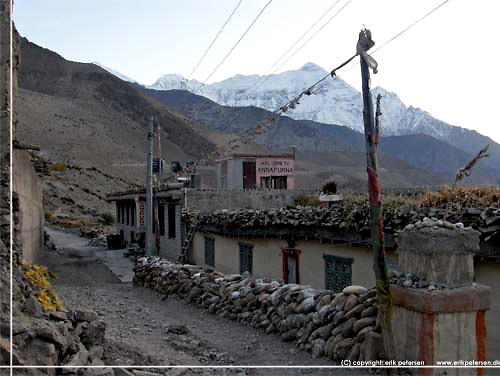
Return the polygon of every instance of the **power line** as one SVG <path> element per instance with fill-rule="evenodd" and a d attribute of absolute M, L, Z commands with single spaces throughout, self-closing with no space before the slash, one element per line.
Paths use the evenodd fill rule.
<path fill-rule="evenodd" d="M 261 86 L 269 79 L 271 78 L 273 73 L 275 73 L 294 56 L 306 45 L 325 27 L 346 7 L 353 1 L 351 0 L 350 0 L 339 10 L 324 24 L 308 39 L 291 55 L 277 68 L 274 70 L 272 74 L 268 76 L 267 76 L 265 80 L 263 81 L 257 86 L 252 90 L 246 93 L 246 97 L 247 96 L 252 92 L 256 90 Z"/>
<path fill-rule="evenodd" d="M 310 26 L 292 46 L 278 58 L 275 62 L 264 74 L 264 75 L 249 88 L 247 90 L 243 95 L 251 91 L 252 88 L 258 84 L 261 80 L 266 78 L 264 76 L 268 74 L 296 45 L 327 15 L 330 11 L 332 9 L 337 5 L 340 0 L 336 0 L 333 5 L 332 5 Z"/>
<path fill-rule="evenodd" d="M 411 24 L 395 35 L 380 46 L 369 53 L 372 54 L 372 55 L 396 39 L 410 29 L 416 25 L 430 15 L 436 11 L 444 5 L 450 1 L 451 0 L 445 0 L 445 1 L 441 3 L 416 21 Z M 344 73 L 352 69 L 360 63 L 358 62 L 355 63 L 342 72 L 340 73 Z"/>
<path fill-rule="evenodd" d="M 230 55 L 236 47 L 241 41 L 252 27 L 264 11 L 271 3 L 274 0 L 269 0 L 269 1 L 261 10 L 243 34 L 236 43 L 231 49 L 228 53 L 216 67 L 204 81 L 197 89 L 195 93 L 197 93 L 205 84 L 211 77 L 219 68 L 225 61 Z"/>
<path fill-rule="evenodd" d="M 279 119 L 279 115 L 287 112 L 288 110 L 296 108 L 299 103 L 299 101 L 304 95 L 309 96 L 314 94 L 313 89 L 320 83 L 329 77 L 336 77 L 336 71 L 340 69 L 346 65 L 358 55 L 356 54 L 351 57 L 335 68 L 329 73 L 323 77 L 318 80 L 310 86 L 302 91 L 299 95 L 290 100 L 284 105 L 280 107 L 273 111 L 269 117 L 265 120 L 255 125 L 256 131 L 262 131 L 262 128 L 267 127 L 275 121 Z M 233 144 L 239 142 L 244 137 L 249 138 L 245 135 L 253 129 L 250 127 L 245 130 L 233 140 L 229 141 L 229 144 Z M 235 118 L 239 117 L 239 113 Z"/>
<path fill-rule="evenodd" d="M 313 94 L 313 89 L 320 83 L 330 76 L 336 79 L 337 75 L 336 72 L 351 62 L 358 55 L 357 53 L 338 66 L 329 73 L 304 90 L 297 96 L 289 101 L 284 105 L 273 111 L 269 119 L 256 125 L 255 129 L 260 129 L 265 126 L 269 126 L 273 122 L 278 119 L 281 114 L 285 113 L 290 109 L 294 109 L 299 104 L 299 100 L 305 95 L 309 96 Z M 446 4 L 450 0 L 446 0 L 413 23 L 391 38 L 372 52 L 372 54 L 384 47 L 430 15 Z M 253 127 L 250 127 L 236 138 L 228 142 L 229 145 L 239 142 Z M 340 73 L 345 73 L 358 64 L 354 64 Z M 350 0 L 341 10 L 350 3 Z M 231 150 L 234 147 L 230 146 Z M 341 11 L 339 10 L 336 14 L 337 14 Z M 318 30 L 315 34 L 317 34 Z"/>
<path fill-rule="evenodd" d="M 236 11 L 239 7 L 243 0 L 239 0 L 238 4 L 236 6 L 233 10 L 229 17 L 222 26 L 213 40 L 207 49 L 194 68 L 187 78 L 186 81 L 190 79 L 193 74 L 201 63 L 209 51 L 220 35 L 235 13 Z"/>

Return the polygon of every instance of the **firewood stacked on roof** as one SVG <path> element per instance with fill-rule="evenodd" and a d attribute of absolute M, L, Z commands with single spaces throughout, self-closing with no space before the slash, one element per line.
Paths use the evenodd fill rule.
<path fill-rule="evenodd" d="M 202 213 L 198 215 L 197 220 L 198 226 L 227 232 L 254 229 L 265 229 L 270 227 L 278 229 L 321 229 L 334 231 L 338 233 L 356 233 L 365 235 L 369 238 L 370 230 L 369 209 L 367 205 L 349 205 L 331 208 L 309 207 L 292 207 L 277 209 L 264 210 L 242 209 L 231 211 L 222 210 L 209 213 Z M 455 223 L 462 223 L 466 227 L 470 227 L 481 232 L 481 243 L 487 243 L 497 249 L 500 256 L 500 208 L 491 207 L 463 208 L 404 207 L 396 205 L 389 205 L 383 209 L 384 232 L 388 234 L 395 234 L 409 224 L 422 220 L 426 217 L 446 220 Z"/>

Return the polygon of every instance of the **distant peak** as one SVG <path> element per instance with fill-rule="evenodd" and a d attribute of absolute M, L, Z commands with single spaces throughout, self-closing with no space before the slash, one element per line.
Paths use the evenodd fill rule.
<path fill-rule="evenodd" d="M 165 80 L 169 79 L 170 80 L 182 80 L 184 79 L 182 75 L 178 74 L 164 74 L 158 79 L 160 80 L 164 79 Z"/>
<path fill-rule="evenodd" d="M 300 70 L 305 71 L 324 71 L 324 69 L 317 65 L 311 62 L 309 62 L 305 64 Z"/>

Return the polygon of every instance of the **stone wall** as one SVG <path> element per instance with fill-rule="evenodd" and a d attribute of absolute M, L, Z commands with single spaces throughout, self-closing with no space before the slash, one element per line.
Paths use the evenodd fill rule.
<path fill-rule="evenodd" d="M 142 257 L 136 261 L 134 283 L 153 289 L 167 296 L 174 294 L 197 306 L 222 317 L 232 319 L 269 333 L 280 335 L 283 341 L 293 341 L 298 348 L 311 352 L 313 357 L 326 356 L 334 360 L 347 359 L 354 361 L 376 360 L 383 358 L 383 346 L 378 319 L 378 308 L 376 291 L 357 286 L 346 287 L 342 292 L 337 294 L 327 290 L 316 290 L 307 286 L 292 284 L 283 284 L 278 281 L 269 279 L 256 279 L 244 274 L 225 275 L 193 265 L 184 265 L 172 263 L 158 257 Z"/>
<path fill-rule="evenodd" d="M 19 205 L 19 222 L 16 234 L 21 251 L 21 257 L 26 261 L 33 263 L 38 259 L 43 247 L 43 236 L 44 214 L 41 184 L 41 180 L 32 165 L 28 152 L 24 150 L 13 149 L 12 187 L 14 193 L 15 192 Z"/>
<path fill-rule="evenodd" d="M 235 191 L 225 192 L 209 191 L 187 190 L 187 204 L 188 208 L 203 212 L 211 212 L 223 209 L 234 210 L 242 208 L 262 209 L 277 208 L 285 207 L 294 204 L 294 198 L 300 194 L 300 192 L 276 191 Z"/>

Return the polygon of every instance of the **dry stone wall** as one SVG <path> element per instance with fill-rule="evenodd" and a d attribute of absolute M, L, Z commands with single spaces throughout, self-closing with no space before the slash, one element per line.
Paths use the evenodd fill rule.
<path fill-rule="evenodd" d="M 348 286 L 340 294 L 327 290 L 316 290 L 304 285 L 286 284 L 272 279 L 254 279 L 248 274 L 226 275 L 194 265 L 184 265 L 172 263 L 159 257 L 141 257 L 136 261 L 134 283 L 153 289 L 167 296 L 176 295 L 197 306 L 211 313 L 246 324 L 269 333 L 280 335 L 283 341 L 295 342 L 296 346 L 311 353 L 314 358 L 325 356 L 334 360 L 349 359 L 353 361 L 375 360 L 383 358 L 383 345 L 379 322 L 377 297 L 375 288 L 370 290 L 360 286 Z"/>

